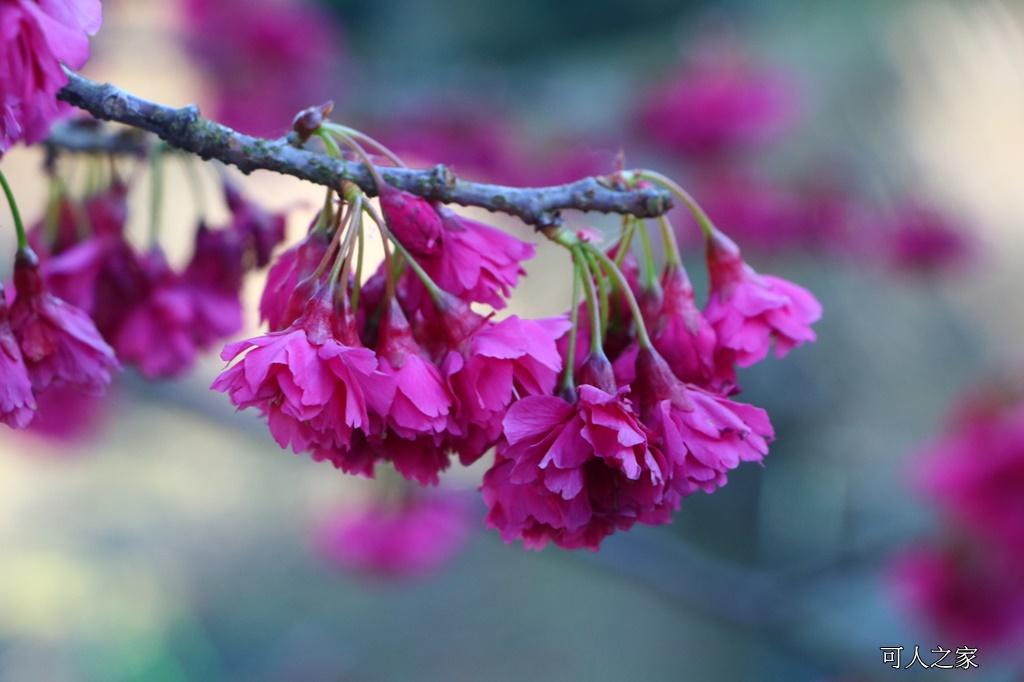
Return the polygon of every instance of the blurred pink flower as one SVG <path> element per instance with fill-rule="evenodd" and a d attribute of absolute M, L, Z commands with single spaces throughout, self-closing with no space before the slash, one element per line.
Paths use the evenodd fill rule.
<path fill-rule="evenodd" d="M 1001 551 L 1009 553 L 1024 563 L 1024 406 L 1015 406 L 999 414 L 979 418 L 963 427 L 959 432 L 942 437 L 926 448 L 928 465 L 923 474 L 925 490 L 935 499 L 944 512 Z"/>
<path fill-rule="evenodd" d="M 40 393 L 37 397 L 38 409 L 36 417 L 26 430 L 29 434 L 60 443 L 73 444 L 88 440 L 99 434 L 112 415 L 110 408 L 110 394 L 117 385 L 116 383 L 109 388 L 104 396 L 89 395 L 67 385 L 54 385 Z M 70 450 L 62 448 L 61 454 Z"/>
<path fill-rule="evenodd" d="M 359 508 L 341 511 L 321 523 L 316 533 L 316 547 L 325 560 L 343 569 L 385 578 L 420 577 L 440 568 L 462 550 L 470 536 L 473 520 L 472 507 L 462 499 L 451 494 L 407 492 L 397 504 L 384 500 L 372 501 Z"/>
<path fill-rule="evenodd" d="M 909 608 L 925 618 L 929 627 L 945 638 L 952 638 L 958 643 L 969 642 L 974 646 L 1018 646 L 1024 636 L 1024 582 L 1019 563 L 995 555 L 983 547 L 955 546 L 938 548 L 919 548 L 901 553 L 892 568 L 892 576 L 899 596 Z"/>
<path fill-rule="evenodd" d="M 213 118 L 246 134 L 275 138 L 290 130 L 293 119 L 299 111 L 320 102 L 340 99 L 339 80 L 333 77 L 342 59 L 344 45 L 336 19 L 318 3 L 301 0 L 275 0 L 255 3 L 238 0 L 184 0 L 188 50 L 212 76 L 217 98 Z"/>
<path fill-rule="evenodd" d="M 36 401 L 26 366 L 20 348 L 10 325 L 9 314 L 3 287 L 0 287 L 0 420 L 12 428 L 22 429 L 29 425 L 35 415 Z"/>
<path fill-rule="evenodd" d="M 96 33 L 101 24 L 102 12 L 99 0 L 4 0 L 0 5 L 0 86 L 0 157 L 20 139 L 32 144 L 41 141 L 48 135 L 51 122 L 61 113 L 56 94 L 68 81 L 60 63 L 72 69 L 80 69 L 89 57 L 88 36 Z"/>
<path fill-rule="evenodd" d="M 691 55 L 686 65 L 667 82 L 660 84 L 643 104 L 638 115 L 641 128 L 655 142 L 679 154 L 698 157 L 716 156 L 729 151 L 740 150 L 772 141 L 792 125 L 796 118 L 798 106 L 796 88 L 787 74 L 756 68 L 730 44 L 712 44 Z"/>
<path fill-rule="evenodd" d="M 883 250 L 889 253 L 893 266 L 904 270 L 923 272 L 934 272 L 952 269 L 967 263 L 976 251 L 977 244 L 965 227 L 946 214 L 917 202 L 907 202 L 893 210 L 891 220 L 887 221 L 889 229 L 879 234 L 879 239 L 884 241 Z"/>
<path fill-rule="evenodd" d="M 112 349 L 102 338 L 91 318 L 79 308 L 69 305 L 47 291 L 35 255 L 30 251 L 18 253 L 14 268 L 16 296 L 10 312 L 11 325 L 18 340 L 32 383 L 33 390 L 38 393 L 55 383 L 71 385 L 91 394 L 101 394 L 110 383 L 113 373 L 122 369 Z"/>

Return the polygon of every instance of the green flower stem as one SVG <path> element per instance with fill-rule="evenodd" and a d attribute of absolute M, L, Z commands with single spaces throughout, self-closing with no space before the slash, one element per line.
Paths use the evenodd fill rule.
<path fill-rule="evenodd" d="M 388 271 L 393 271 L 388 265 L 387 241 L 389 241 L 394 245 L 396 252 L 409 266 L 427 289 L 435 303 L 440 303 L 445 292 L 436 284 L 388 228 L 384 220 L 374 210 L 370 211 L 371 216 L 381 230 L 384 243 L 386 261 L 385 266 Z M 393 280 L 390 286 L 394 287 Z"/>
<path fill-rule="evenodd" d="M 17 236 L 18 251 L 21 252 L 29 249 L 27 237 L 18 207 L 12 191 L 4 174 L 0 171 L 0 183 L 9 205 Z"/>
<path fill-rule="evenodd" d="M 155 247 L 158 243 L 161 225 L 163 198 L 163 158 L 166 148 L 164 144 L 156 144 L 151 155 L 151 191 L 150 214 L 150 246 Z"/>
<path fill-rule="evenodd" d="M 575 390 L 574 373 L 579 316 L 579 306 L 581 290 L 581 282 L 584 276 L 583 267 L 578 252 L 574 250 L 572 254 L 572 259 L 574 275 L 570 312 L 571 326 L 566 359 L 566 365 L 563 371 L 563 375 L 557 393 L 562 394 L 571 393 Z"/>
<path fill-rule="evenodd" d="M 200 221 L 205 223 L 208 213 L 205 194 L 202 187 L 202 183 L 193 161 L 194 157 L 186 156 L 183 152 L 179 152 L 174 155 L 181 163 L 192 195 Z"/>
<path fill-rule="evenodd" d="M 632 245 L 636 222 L 629 215 L 624 215 L 622 219 L 623 223 L 615 259 L 616 264 L 621 268 L 625 258 Z"/>
<path fill-rule="evenodd" d="M 591 269 L 590 260 L 586 251 L 587 245 L 581 245 L 575 248 L 582 264 L 583 278 L 589 317 L 591 322 L 591 353 L 603 352 L 603 339 L 604 331 L 599 321 L 601 314 L 599 307 L 598 295 L 594 283 L 594 273 Z"/>
<path fill-rule="evenodd" d="M 599 310 L 600 330 L 602 342 L 606 335 L 610 322 L 612 303 L 611 295 L 613 288 L 607 276 L 592 257 L 587 251 L 583 251 L 584 256 L 597 284 L 598 298 L 600 302 Z"/>
<path fill-rule="evenodd" d="M 369 145 L 386 157 L 396 165 L 403 168 L 407 167 L 405 163 L 397 155 L 384 145 L 375 139 L 353 128 L 329 121 L 326 121 L 321 124 L 321 128 L 337 134 L 357 140 Z"/>
<path fill-rule="evenodd" d="M 315 225 L 313 231 L 319 233 L 327 233 L 329 227 L 332 221 L 333 213 L 333 206 L 332 197 L 335 191 L 333 188 L 328 188 L 326 194 L 323 208 L 318 217 Z"/>
<path fill-rule="evenodd" d="M 351 205 L 347 205 L 344 214 L 338 213 L 338 223 L 334 231 L 332 239 L 325 253 L 313 274 L 309 278 L 316 282 L 322 277 L 328 266 L 336 256 L 336 254 L 339 250 L 343 234 L 346 233 L 346 229 L 350 222 L 353 214 L 353 209 Z M 336 257 L 340 259 L 341 253 Z"/>
<path fill-rule="evenodd" d="M 664 245 L 664 249 L 666 257 L 666 265 L 669 267 L 677 267 L 681 265 L 681 255 L 674 231 L 666 216 L 660 216 L 659 219 Z"/>
<path fill-rule="evenodd" d="M 667 189 L 679 199 L 690 211 L 696 219 L 705 237 L 709 238 L 716 230 L 715 226 L 705 212 L 688 192 L 668 177 L 658 172 L 647 170 L 634 171 L 634 177 L 650 181 Z"/>
<path fill-rule="evenodd" d="M 357 237 L 357 246 L 356 267 L 351 298 L 352 312 L 354 316 L 357 313 L 361 290 L 361 285 L 364 257 L 364 233 L 362 220 L 360 218 Z"/>
<path fill-rule="evenodd" d="M 640 347 L 646 350 L 652 349 L 653 345 L 648 334 L 639 306 L 635 297 L 629 287 L 628 282 L 621 271 L 610 258 L 599 249 L 589 245 L 585 245 L 589 252 L 599 261 L 613 281 L 620 287 L 633 315 L 637 330 Z"/>
<path fill-rule="evenodd" d="M 651 291 L 657 284 L 657 278 L 655 274 L 656 267 L 650 239 L 646 224 L 642 221 L 637 221 L 639 224 L 639 230 L 644 256 L 644 265 L 642 286 L 645 291 Z"/>

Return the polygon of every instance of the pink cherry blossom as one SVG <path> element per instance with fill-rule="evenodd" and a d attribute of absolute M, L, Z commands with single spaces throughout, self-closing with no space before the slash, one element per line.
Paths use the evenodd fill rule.
<path fill-rule="evenodd" d="M 934 497 L 946 514 L 988 540 L 989 545 L 1024 562 L 1024 407 L 1012 406 L 999 413 L 978 418 L 964 426 L 959 432 L 945 436 L 926 448 L 927 464 L 923 476 L 925 490 Z"/>
<path fill-rule="evenodd" d="M 369 349 L 353 345 L 353 338 L 338 338 L 329 286 L 320 286 L 301 315 L 288 329 L 227 345 L 221 356 L 226 360 L 240 358 L 214 381 L 211 388 L 227 393 L 238 408 L 257 407 L 267 420 L 272 435 L 282 448 L 290 446 L 298 453 L 314 450 L 315 458 L 331 460 L 338 468 L 349 469 L 346 454 L 352 447 L 354 432 L 372 432 L 371 417 L 386 414 L 394 395 L 394 380 L 378 371 L 376 356 Z"/>
<path fill-rule="evenodd" d="M 695 303 L 694 290 L 685 270 L 681 265 L 667 267 L 661 282 L 663 294 L 662 305 L 649 324 L 649 331 L 655 347 L 668 363 L 675 375 L 682 381 L 707 388 L 731 385 L 736 379 L 731 367 L 717 368 L 715 362 L 716 334 Z M 724 369 L 724 373 L 715 369 Z"/>
<path fill-rule="evenodd" d="M 719 350 L 729 356 L 733 356 L 737 365 L 747 367 L 765 358 L 774 339 L 776 357 L 782 357 L 795 347 L 817 338 L 810 326 L 820 318 L 822 310 L 820 303 L 805 289 L 780 278 L 759 274 L 743 261 L 738 246 L 717 230 L 707 240 L 707 259 L 711 288 L 704 315 L 717 334 Z"/>
<path fill-rule="evenodd" d="M 261 319 L 266 320 L 271 331 L 278 331 L 286 328 L 292 324 L 301 312 L 301 306 L 305 301 L 303 294 L 312 294 L 312 282 L 300 287 L 314 272 L 328 250 L 331 241 L 324 232 L 317 228 L 317 220 L 314 220 L 307 235 L 297 244 L 279 255 L 267 274 L 267 281 L 260 303 L 260 311 Z M 305 291 L 305 286 L 309 286 L 309 291 Z"/>
<path fill-rule="evenodd" d="M 450 445 L 459 452 L 463 464 L 470 464 L 496 443 L 502 432 L 502 420 L 508 407 L 516 396 L 544 395 L 552 392 L 562 363 L 553 340 L 566 331 L 569 322 L 561 318 L 542 322 L 512 316 L 497 323 L 491 323 L 472 313 L 464 303 L 457 303 L 441 313 L 446 322 L 450 347 L 439 366 L 453 397 L 453 408 L 449 419 Z"/>
<path fill-rule="evenodd" d="M 3 290 L 0 286 L 0 420 L 12 428 L 22 429 L 29 425 L 35 415 L 36 403 L 27 369 L 21 351 L 10 324 L 9 313 Z"/>
<path fill-rule="evenodd" d="M 703 47 L 682 70 L 666 83 L 661 83 L 643 106 L 639 117 L 642 128 L 654 141 L 677 153 L 700 157 L 716 156 L 737 149 L 742 149 L 772 141 L 791 125 L 796 115 L 796 92 L 790 78 L 785 74 L 752 68 L 747 59 L 729 44 L 716 44 Z"/>
<path fill-rule="evenodd" d="M 136 365 L 142 375 L 150 379 L 181 376 L 193 366 L 197 352 L 195 336 L 195 311 L 192 299 L 181 276 L 170 269 L 162 252 L 158 249 L 139 258 L 140 271 L 144 278 L 142 294 L 135 304 L 126 313 L 110 339 L 121 361 Z"/>
<path fill-rule="evenodd" d="M 661 448 L 672 467 L 671 482 L 677 492 L 685 497 L 700 488 L 709 493 L 726 483 L 726 473 L 734 469 L 742 462 L 761 461 L 768 452 L 768 444 L 774 437 L 774 431 L 764 410 L 747 404 L 743 404 L 680 381 L 663 358 L 652 350 L 640 349 L 637 356 L 636 379 L 631 391 L 642 418 L 653 434 L 651 442 Z"/>
<path fill-rule="evenodd" d="M 60 444 L 77 444 L 94 439 L 102 433 L 103 429 L 114 416 L 110 394 L 117 384 L 113 383 L 103 396 L 88 395 L 69 385 L 52 385 L 37 395 L 37 414 L 27 430 L 27 434 Z M 60 448 L 60 454 L 82 452 L 79 448 Z"/>
<path fill-rule="evenodd" d="M 398 504 L 372 501 L 360 507 L 339 512 L 324 522 L 318 530 L 316 542 L 320 553 L 325 559 L 341 568 L 369 575 L 389 578 L 423 576 L 447 563 L 465 546 L 472 529 L 472 508 L 461 499 L 450 494 L 417 494 L 407 493 Z"/>
<path fill-rule="evenodd" d="M 451 394 L 438 368 L 422 355 L 422 351 L 413 339 L 410 327 L 397 302 L 393 299 L 380 324 L 377 352 L 381 372 L 395 380 L 395 394 L 385 418 L 387 431 L 376 445 L 380 455 L 391 460 L 397 470 L 404 476 L 425 485 L 438 485 L 438 473 L 449 467 L 448 449 L 442 446 L 452 404 Z"/>
<path fill-rule="evenodd" d="M 916 612 L 939 637 L 951 638 L 959 642 L 971 642 L 973 646 L 1019 646 L 1020 637 L 1024 635 L 1024 584 L 1018 563 L 1011 562 L 980 547 L 954 545 L 940 548 L 915 548 L 899 554 L 892 569 L 892 576 L 898 596 L 911 611 Z"/>
<path fill-rule="evenodd" d="M 90 394 L 101 394 L 110 382 L 112 373 L 121 369 L 111 347 L 103 340 L 91 318 L 80 309 L 66 303 L 47 291 L 34 252 L 20 252 L 15 262 L 15 277 L 16 297 L 11 309 L 11 325 L 18 341 L 35 391 L 40 392 L 54 383 L 68 384 Z"/>
<path fill-rule="evenodd" d="M 443 205 L 433 204 L 442 226 L 441 247 L 433 254 L 422 254 L 419 263 L 437 285 L 464 301 L 485 303 L 499 309 L 505 307 L 505 300 L 516 285 L 519 277 L 526 274 L 521 263 L 533 257 L 535 250 L 534 246 L 490 226 L 462 217 Z M 426 299 L 426 292 L 418 281 L 409 283 L 410 289 L 418 293 L 418 297 L 409 299 L 407 304 L 415 308 Z"/>
<path fill-rule="evenodd" d="M 444 230 L 440 216 L 430 202 L 422 198 L 384 183 L 379 189 L 379 199 L 384 218 L 390 230 L 399 243 L 415 256 L 430 256 L 440 254 L 442 247 L 442 237 Z"/>
<path fill-rule="evenodd" d="M 276 137 L 287 131 L 296 113 L 312 103 L 340 97 L 339 84 L 345 81 L 333 77 L 341 63 L 344 43 L 336 22 L 329 12 L 315 2 L 281 0 L 253 3 L 242 0 L 188 0 L 184 3 L 187 33 L 185 37 L 190 53 L 211 76 L 215 92 L 214 119 L 250 135 Z"/>
<path fill-rule="evenodd" d="M 567 549 L 586 547 L 596 551 L 604 537 L 619 529 L 626 530 L 637 522 L 654 525 L 668 521 L 680 498 L 667 486 L 670 469 L 661 451 L 649 442 L 649 433 L 633 411 L 623 389 L 613 396 L 591 385 L 581 385 L 574 405 L 554 396 L 528 396 L 511 405 L 504 420 L 505 444 L 501 446 L 491 469 L 485 474 L 481 490 L 489 510 L 485 522 L 489 528 L 498 528 L 506 542 L 522 539 L 526 548 L 538 549 L 550 542 Z"/>
<path fill-rule="evenodd" d="M 61 66 L 62 62 L 72 69 L 81 69 L 89 55 L 88 36 L 96 33 L 101 23 L 101 6 L 99 0 L 4 0 L 0 5 L 0 89 L 0 157 L 19 139 L 31 143 L 39 142 L 48 135 L 51 122 L 61 113 L 55 94 L 69 82 Z"/>

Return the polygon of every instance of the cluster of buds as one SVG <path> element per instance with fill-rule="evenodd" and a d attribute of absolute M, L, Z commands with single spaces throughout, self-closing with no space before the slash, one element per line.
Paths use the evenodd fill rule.
<path fill-rule="evenodd" d="M 6 399 L 0 406 L 0 419 L 14 428 L 24 428 L 32 422 L 43 391 L 100 394 L 123 364 L 133 366 L 148 379 L 180 377 L 192 368 L 198 353 L 237 333 L 242 327 L 241 289 L 245 272 L 268 264 L 273 249 L 284 237 L 284 216 L 270 214 L 243 197 L 233 185 L 224 184 L 224 196 L 232 217 L 229 225 L 213 229 L 199 222 L 192 259 L 179 271 L 169 265 L 155 235 L 146 250 L 139 250 L 126 235 L 129 186 L 114 169 L 84 197 L 74 197 L 61 178 L 54 176 L 50 203 L 44 219 L 25 231 L 18 217 L 19 247 L 15 261 L 13 301 L 0 300 L 0 330 L 7 364 Z M 64 421 L 73 415 L 59 415 Z"/>
<path fill-rule="evenodd" d="M 774 434 L 765 411 L 730 399 L 738 390 L 735 370 L 765 358 L 774 340 L 777 356 L 815 337 L 809 326 L 820 317 L 820 305 L 806 290 L 777 278 L 759 275 L 744 262 L 736 245 L 703 218 L 712 291 L 705 308 L 698 308 L 667 220 L 661 223 L 669 259 L 660 277 L 656 275 L 645 222 L 627 219 L 618 246 L 606 252 L 583 236 L 557 226 L 544 234 L 570 252 L 574 268 L 574 301 L 568 314 L 537 320 L 479 314 L 471 304 L 502 308 L 533 253 L 532 245 L 386 183 L 359 141 L 387 149 L 352 130 L 324 121 L 318 115 L 299 117 L 297 131 L 320 137 L 331 154 L 342 156 L 339 140 L 359 154 L 375 177 L 382 214 L 350 182 L 331 192 L 307 236 L 272 265 L 260 309 L 271 333 L 228 345 L 221 357 L 232 363 L 212 384 L 240 408 L 256 407 L 278 443 L 349 472 L 372 477 L 379 466 L 390 466 L 411 481 L 435 485 L 454 457 L 469 466 L 494 447 L 496 456 L 481 485 L 489 527 L 498 528 L 507 542 L 522 538 L 526 547 L 598 548 L 605 536 L 636 523 L 659 524 L 668 521 L 682 498 L 698 490 L 714 491 L 741 461 L 761 461 Z M 363 282 L 363 245 L 367 224 L 379 230 L 385 246 L 385 261 Z M 637 186 L 656 181 L 699 209 L 682 189 L 656 173 L 620 173 L 607 180 Z M 638 231 L 645 246 L 643 273 L 629 250 Z"/>

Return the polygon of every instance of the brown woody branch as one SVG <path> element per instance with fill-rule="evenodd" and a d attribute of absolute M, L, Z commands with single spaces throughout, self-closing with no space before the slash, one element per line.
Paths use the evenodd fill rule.
<path fill-rule="evenodd" d="M 325 154 L 296 146 L 287 138 L 272 140 L 248 136 L 201 117 L 195 105 L 173 108 L 140 98 L 109 84 L 100 84 L 68 71 L 69 84 L 58 93 L 59 98 L 88 112 L 98 119 L 117 122 L 154 133 L 170 145 L 196 154 L 204 159 L 214 159 L 235 166 L 245 173 L 263 169 L 292 176 L 325 186 L 336 187 L 344 180 L 353 182 L 369 195 L 377 195 L 376 185 L 366 166 L 360 162 L 333 159 Z M 432 168 L 420 170 L 382 166 L 378 168 L 385 181 L 396 187 L 428 199 L 465 206 L 474 206 L 513 215 L 539 229 L 561 224 L 559 210 L 572 209 L 587 212 L 630 214 L 643 218 L 657 217 L 667 212 L 673 204 L 668 191 L 652 188 L 634 190 L 618 187 L 605 179 L 593 177 L 562 185 L 536 188 L 518 188 L 470 182 L 459 178 L 442 164 Z"/>

